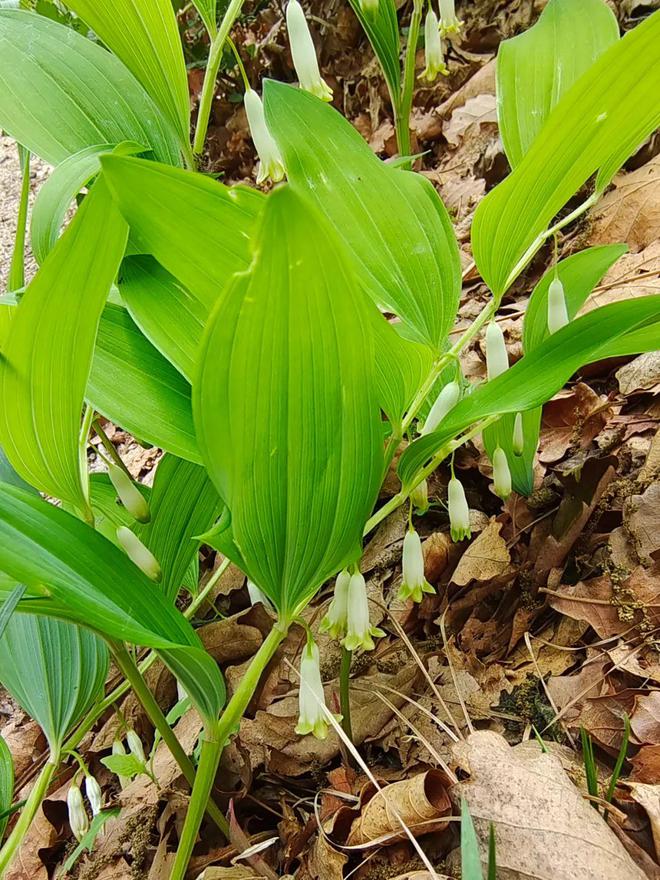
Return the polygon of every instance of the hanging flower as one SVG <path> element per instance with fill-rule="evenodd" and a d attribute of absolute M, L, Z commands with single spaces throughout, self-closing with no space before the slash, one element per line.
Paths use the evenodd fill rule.
<path fill-rule="evenodd" d="M 403 546 L 403 576 L 398 595 L 399 599 L 403 601 L 410 599 L 417 603 L 421 602 L 424 593 L 434 594 L 435 591 L 425 578 L 424 569 L 424 559 L 420 537 L 415 530 L 409 529 L 405 536 Z"/>
<path fill-rule="evenodd" d="M 373 641 L 373 637 L 381 637 L 385 635 L 384 631 L 370 624 L 369 609 L 365 579 L 359 571 L 351 575 L 348 591 L 347 618 L 347 632 L 341 644 L 349 651 L 354 651 L 359 648 L 366 650 L 373 650 L 375 646 Z"/>
<path fill-rule="evenodd" d="M 522 455 L 524 448 L 524 429 L 522 413 L 519 412 L 515 415 L 512 439 L 512 449 L 515 455 L 518 456 Z"/>
<path fill-rule="evenodd" d="M 503 334 L 501 329 L 495 321 L 491 321 L 487 327 L 485 336 L 486 340 L 486 356 L 488 377 L 489 381 L 506 372 L 509 366 L 508 357 Z"/>
<path fill-rule="evenodd" d="M 451 33 L 457 33 L 461 28 L 463 23 L 457 18 L 455 10 L 455 0 L 439 0 L 440 14 L 440 33 L 444 36 Z"/>
<path fill-rule="evenodd" d="M 379 0 L 359 0 L 360 10 L 365 14 L 377 14 L 379 7 Z"/>
<path fill-rule="evenodd" d="M 421 430 L 421 434 L 425 435 L 434 431 L 458 401 L 460 397 L 460 387 L 457 381 L 453 381 L 445 385 L 439 394 L 432 406 L 428 416 Z"/>
<path fill-rule="evenodd" d="M 495 494 L 499 496 L 502 500 L 506 500 L 512 492 L 511 475 L 506 454 L 502 448 L 498 446 L 493 453 L 493 470 L 494 488 Z"/>
<path fill-rule="evenodd" d="M 303 9 L 298 0 L 289 0 L 286 10 L 286 17 L 290 47 L 294 65 L 301 88 L 307 91 L 324 101 L 331 102 L 333 95 L 332 90 L 323 79 L 320 73 L 314 44 Z"/>
<path fill-rule="evenodd" d="M 320 658 L 318 646 L 309 636 L 302 653 L 300 665 L 299 718 L 295 731 L 298 735 L 305 735 L 311 733 L 318 739 L 325 739 L 328 731 L 328 724 L 323 709 L 325 705 L 325 698 L 320 670 Z"/>
<path fill-rule="evenodd" d="M 146 758 L 141 740 L 135 730 L 129 729 L 127 732 L 126 737 L 130 753 L 142 764 L 146 766 Z"/>
<path fill-rule="evenodd" d="M 123 743 L 120 739 L 114 739 L 112 746 L 112 755 L 119 756 L 124 756 L 127 754 L 126 749 Z M 123 789 L 131 782 L 130 777 L 124 776 L 118 774 L 118 777 L 120 788 Z"/>
<path fill-rule="evenodd" d="M 257 185 L 270 178 L 274 182 L 281 181 L 285 175 L 285 169 L 282 157 L 278 147 L 267 126 L 262 101 L 258 94 L 252 89 L 248 89 L 244 96 L 244 104 L 251 136 L 260 161 L 257 174 Z"/>
<path fill-rule="evenodd" d="M 118 528 L 116 533 L 118 542 L 124 551 L 134 564 L 141 569 L 146 576 L 155 581 L 160 581 L 162 574 L 160 565 L 154 556 L 136 535 L 128 527 L 122 526 Z"/>
<path fill-rule="evenodd" d="M 266 595 L 253 581 L 248 578 L 247 583 L 248 594 L 252 605 L 260 603 L 263 604 L 266 609 L 272 610 L 273 606 L 270 600 Z"/>
<path fill-rule="evenodd" d="M 82 793 L 78 785 L 72 781 L 67 794 L 67 803 L 69 824 L 72 832 L 79 843 L 89 829 L 89 820 L 84 805 Z"/>
<path fill-rule="evenodd" d="M 343 639 L 347 633 L 348 619 L 348 599 L 351 576 L 348 570 L 344 569 L 336 578 L 333 598 L 327 613 L 321 621 L 320 628 L 322 632 L 327 632 L 334 639 Z"/>
<path fill-rule="evenodd" d="M 547 321 L 549 334 L 553 334 L 564 326 L 569 323 L 569 319 L 566 302 L 563 284 L 559 278 L 555 277 L 549 286 L 548 293 L 548 312 Z"/>
<path fill-rule="evenodd" d="M 425 23 L 425 68 L 418 78 L 430 82 L 434 82 L 439 73 L 445 76 L 449 76 L 449 71 L 445 63 L 444 59 L 439 27 L 437 16 L 433 10 L 429 9 L 426 16 Z"/>
<path fill-rule="evenodd" d="M 90 774 L 85 777 L 85 792 L 91 806 L 93 816 L 98 815 L 101 811 L 103 798 L 102 791 L 98 782 L 95 777 Z"/>
<path fill-rule="evenodd" d="M 456 477 L 452 476 L 448 485 L 448 506 L 450 522 L 450 529 L 451 537 L 454 542 L 458 542 L 471 537 L 471 532 L 469 510 L 464 490 L 462 484 Z"/>
<path fill-rule="evenodd" d="M 150 521 L 150 511 L 148 503 L 128 474 L 121 468 L 113 463 L 108 463 L 108 469 L 109 477 L 121 502 L 128 512 L 137 520 L 142 523 L 146 523 Z"/>
<path fill-rule="evenodd" d="M 429 508 L 428 485 L 426 478 L 424 479 L 414 488 L 410 495 L 410 499 L 413 506 L 418 514 L 423 514 L 427 512 Z"/>

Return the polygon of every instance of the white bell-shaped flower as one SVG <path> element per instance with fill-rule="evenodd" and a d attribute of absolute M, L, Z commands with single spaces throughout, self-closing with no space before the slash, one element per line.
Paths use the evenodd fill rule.
<path fill-rule="evenodd" d="M 424 559 L 420 537 L 415 530 L 409 529 L 405 536 L 403 546 L 403 576 L 398 595 L 399 599 L 404 601 L 410 599 L 417 603 L 421 602 L 424 593 L 434 594 L 435 591 L 425 578 Z"/>
<path fill-rule="evenodd" d="M 457 403 L 460 397 L 460 384 L 454 380 L 445 385 L 438 395 L 432 406 L 428 416 L 421 430 L 421 434 L 425 435 L 435 431 L 440 424 Z"/>
<path fill-rule="evenodd" d="M 418 514 L 423 514 L 427 512 L 429 508 L 428 484 L 426 479 L 424 479 L 414 488 L 410 495 L 410 500 Z"/>
<path fill-rule="evenodd" d="M 131 729 L 127 730 L 126 738 L 130 752 L 141 764 L 146 765 L 146 758 L 141 740 L 135 730 Z"/>
<path fill-rule="evenodd" d="M 301 88 L 307 91 L 324 101 L 332 101 L 333 91 L 322 78 L 320 72 L 314 44 L 303 9 L 298 0 L 289 0 L 286 10 L 286 18 L 290 47 L 294 65 Z"/>
<path fill-rule="evenodd" d="M 497 322 L 491 321 L 487 327 L 485 336 L 486 342 L 486 355 L 488 378 L 490 381 L 505 372 L 509 366 L 508 355 L 506 349 L 503 333 Z"/>
<path fill-rule="evenodd" d="M 511 475 L 506 454 L 502 448 L 498 446 L 494 451 L 493 456 L 493 477 L 495 494 L 499 496 L 502 500 L 506 500 L 512 492 L 512 486 Z"/>
<path fill-rule="evenodd" d="M 302 653 L 300 665 L 299 718 L 295 731 L 299 735 L 313 734 L 317 739 L 325 739 L 328 731 L 328 723 L 323 708 L 326 704 L 320 670 L 320 657 L 318 645 L 309 637 Z"/>
<path fill-rule="evenodd" d="M 351 577 L 348 592 L 347 621 L 347 633 L 341 644 L 349 651 L 354 651 L 359 648 L 365 650 L 373 650 L 375 646 L 372 638 L 385 636 L 384 631 L 370 624 L 369 606 L 364 576 L 359 572 L 355 572 Z"/>
<path fill-rule="evenodd" d="M 443 36 L 452 33 L 457 33 L 462 26 L 462 22 L 457 17 L 455 9 L 455 0 L 439 0 L 440 16 L 440 31 Z"/>
<path fill-rule="evenodd" d="M 116 536 L 121 547 L 134 564 L 141 569 L 144 574 L 152 580 L 156 581 L 160 581 L 162 576 L 162 571 L 159 563 L 150 551 L 134 533 L 127 526 L 122 526 L 117 529 Z"/>
<path fill-rule="evenodd" d="M 464 489 L 460 481 L 453 475 L 448 484 L 448 507 L 450 522 L 450 529 L 451 537 L 454 542 L 458 542 L 471 537 L 471 533 L 469 509 Z"/>
<path fill-rule="evenodd" d="M 514 422 L 512 440 L 512 449 L 515 455 L 518 456 L 522 455 L 524 448 L 524 426 L 522 413 L 518 412 L 515 417 Z"/>
<path fill-rule="evenodd" d="M 320 626 L 321 631 L 330 634 L 332 638 L 342 640 L 347 633 L 348 617 L 348 598 L 351 573 L 345 568 L 336 578 L 333 598 L 330 604 L 328 611 L 322 620 Z"/>
<path fill-rule="evenodd" d="M 103 797 L 101 788 L 95 777 L 91 775 L 87 775 L 85 778 L 85 792 L 91 807 L 93 816 L 96 816 L 101 812 L 102 808 Z"/>
<path fill-rule="evenodd" d="M 72 781 L 67 794 L 67 804 L 69 824 L 72 832 L 79 843 L 89 829 L 89 820 L 84 805 L 82 793 L 78 785 Z"/>
<path fill-rule="evenodd" d="M 270 178 L 274 182 L 281 181 L 285 175 L 284 163 L 279 149 L 267 126 L 263 105 L 260 96 L 252 89 L 248 89 L 244 96 L 244 104 L 251 136 L 259 159 L 259 165 L 257 173 L 257 185 Z"/>
<path fill-rule="evenodd" d="M 547 321 L 549 333 L 553 334 L 570 322 L 569 320 L 563 284 L 559 278 L 555 277 L 548 287 L 548 310 Z"/>
<path fill-rule="evenodd" d="M 150 511 L 148 503 L 128 474 L 122 468 L 112 463 L 108 463 L 108 469 L 109 477 L 121 502 L 128 512 L 137 520 L 142 523 L 147 523 L 150 519 Z"/>
<path fill-rule="evenodd" d="M 419 76 L 419 78 L 431 83 L 436 80 L 438 73 L 448 77 L 449 71 L 445 62 L 442 45 L 438 20 L 434 11 L 430 8 L 426 15 L 424 32 L 425 36 L 425 68 Z"/>
<path fill-rule="evenodd" d="M 127 752 L 123 742 L 119 739 L 114 739 L 112 746 L 112 755 L 126 756 Z M 130 777 L 118 775 L 119 784 L 121 789 L 124 789 L 131 781 Z"/>

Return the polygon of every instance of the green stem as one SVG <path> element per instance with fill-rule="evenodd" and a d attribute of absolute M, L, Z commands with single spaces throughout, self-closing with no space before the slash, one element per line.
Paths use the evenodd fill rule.
<path fill-rule="evenodd" d="M 117 451 L 114 445 L 107 436 L 98 418 L 92 420 L 92 426 L 96 434 L 101 441 L 104 448 L 115 464 L 133 481 L 133 478 Z"/>
<path fill-rule="evenodd" d="M 414 5 L 410 23 L 404 65 L 404 74 L 401 95 L 395 110 L 395 125 L 397 141 L 400 156 L 409 157 L 411 152 L 410 131 L 410 116 L 411 112 L 415 79 L 415 62 L 421 22 L 424 5 L 424 0 L 414 0 Z M 408 161 L 400 167 L 412 168 L 412 162 Z"/>
<path fill-rule="evenodd" d="M 198 156 L 203 153 L 215 90 L 217 76 L 222 57 L 224 44 L 230 32 L 235 20 L 241 11 L 243 0 L 231 0 L 225 13 L 219 28 L 212 41 L 201 94 L 193 146 L 193 153 Z"/>
<path fill-rule="evenodd" d="M 14 247 L 9 270 L 8 283 L 8 291 L 20 290 L 25 285 L 25 251 L 26 229 L 30 187 L 30 153 L 18 144 L 19 155 L 22 171 L 22 183 L 17 220 L 17 224 Z"/>
<path fill-rule="evenodd" d="M 352 652 L 342 646 L 340 674 L 340 709 L 342 717 L 342 727 L 349 740 L 354 744 L 353 737 L 351 719 L 350 696 L 350 673 L 352 658 Z"/>
<path fill-rule="evenodd" d="M 59 765 L 59 754 L 51 754 L 48 761 L 42 769 L 21 812 L 16 825 L 0 851 L 0 877 L 2 877 L 12 861 L 38 810 L 47 793 L 51 780 Z"/>

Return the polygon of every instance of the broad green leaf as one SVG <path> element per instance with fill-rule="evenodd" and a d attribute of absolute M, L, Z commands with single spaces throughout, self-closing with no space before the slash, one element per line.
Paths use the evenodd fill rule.
<path fill-rule="evenodd" d="M 198 551 L 200 542 L 197 537 L 207 531 L 216 520 L 222 508 L 222 503 L 205 469 L 199 465 L 166 454 L 159 462 L 150 498 L 151 521 L 147 524 L 134 526 L 134 530 L 158 560 L 162 570 L 161 589 L 170 600 L 174 601 L 190 566 Z"/>
<path fill-rule="evenodd" d="M 211 36 L 215 35 L 217 30 L 216 17 L 216 10 L 217 0 L 193 0 L 193 4 L 199 13 L 208 31 Z"/>
<path fill-rule="evenodd" d="M 200 356 L 198 379 L 193 384 L 193 410 L 201 452 L 210 475 L 231 512 L 231 539 L 250 578 L 270 597 L 286 621 L 307 603 L 320 584 L 359 554 L 363 526 L 375 499 L 383 468 L 382 429 L 375 389 L 373 345 L 368 310 L 372 306 L 360 290 L 344 247 L 320 213 L 287 185 L 274 191 L 268 198 L 258 239 L 259 245 L 250 271 L 235 276 L 223 293 L 207 326 Z"/>
<path fill-rule="evenodd" d="M 573 319 L 590 293 L 613 264 L 627 249 L 627 245 L 605 245 L 585 249 L 556 264 L 556 274 L 564 286 L 569 317 Z M 513 452 L 513 434 L 515 415 L 509 414 L 483 432 L 484 445 L 489 455 L 499 446 L 506 452 L 511 471 L 513 487 L 518 493 L 529 495 L 533 490 L 533 467 L 538 444 L 541 418 L 541 409 L 527 410 L 522 416 L 525 440 L 523 454 L 517 457 Z M 555 268 L 551 267 L 545 274 L 534 289 L 526 310 L 523 326 L 523 346 L 527 353 L 533 351 L 549 334 L 547 327 L 547 297 L 549 285 L 555 276 Z"/>
<path fill-rule="evenodd" d="M 67 622 L 24 614 L 14 614 L 0 639 L 0 680 L 16 701 L 42 727 L 52 753 L 57 754 L 66 736 L 102 692 L 108 669 L 108 652 L 104 643 L 95 635 Z"/>
<path fill-rule="evenodd" d="M 151 344 L 140 331 L 124 308 L 109 303 L 104 309 L 99 326 L 91 371 L 87 385 L 86 398 L 97 411 L 141 440 L 151 443 L 182 458 L 196 462 L 200 461 L 192 418 L 190 385 L 184 378 Z"/>
<path fill-rule="evenodd" d="M 131 140 L 151 148 L 157 160 L 179 165 L 180 157 L 176 134 L 139 83 L 117 58 L 96 44 L 67 27 L 30 12 L 17 10 L 0 10 L 0 127 L 31 151 L 54 166 L 87 146 Z"/>
<path fill-rule="evenodd" d="M 349 0 L 354 12 L 366 33 L 383 71 L 393 104 L 397 103 L 401 87 L 400 38 L 395 0 L 379 0 L 377 11 L 363 11 L 360 0 Z"/>
<path fill-rule="evenodd" d="M 578 318 L 552 335 L 503 374 L 477 388 L 454 408 L 436 431 L 417 440 L 405 450 L 397 467 L 403 486 L 410 488 L 414 485 L 417 473 L 448 441 L 482 418 L 533 409 L 550 399 L 582 365 L 608 357 L 633 354 L 656 349 L 660 338 L 660 296 L 649 296 L 607 305 Z"/>
<path fill-rule="evenodd" d="M 100 169 L 99 156 L 105 153 L 117 151 L 121 154 L 128 154 L 145 151 L 143 146 L 129 142 L 116 145 L 112 144 L 94 145 L 83 149 L 67 158 L 54 169 L 39 190 L 32 208 L 30 229 L 32 250 L 37 260 L 41 264 L 56 242 L 70 204 L 85 186 L 96 176 Z"/>
<path fill-rule="evenodd" d="M 151 254 L 193 294 L 210 309 L 217 299 L 221 289 L 234 273 L 246 269 L 251 261 L 250 239 L 258 216 L 265 202 L 265 197 L 257 191 L 241 187 L 229 188 L 205 176 L 142 160 L 105 156 L 102 160 L 104 174 L 122 212 L 130 226 L 132 239 L 144 253 Z"/>
<path fill-rule="evenodd" d="M 2 585 L 0 588 L 5 595 L 11 589 L 0 608 L 0 640 L 12 617 L 17 606 L 23 597 L 26 590 L 25 586 L 17 583 L 10 579 L 6 575 L 2 575 Z"/>
<path fill-rule="evenodd" d="M 82 477 L 79 456 L 80 419 L 100 315 L 124 251 L 127 237 L 127 225 L 116 209 L 104 184 L 100 179 L 21 298 L 4 351 L 5 360 L 0 367 L 0 394 L 3 404 L 0 414 L 0 441 L 11 464 L 25 480 L 42 491 L 86 509 L 86 481 Z"/>
<path fill-rule="evenodd" d="M 538 249 L 548 225 L 571 197 L 593 174 L 597 174 L 596 189 L 601 193 L 622 164 L 660 123 L 660 21 L 660 11 L 652 15 L 599 56 L 596 61 L 561 98 L 527 152 L 514 171 L 481 202 L 475 213 L 472 228 L 472 242 L 475 259 L 482 276 L 496 296 L 500 297 Z"/>
<path fill-rule="evenodd" d="M 155 649 L 179 680 L 204 717 L 215 719 L 224 700 L 224 685 L 216 664 L 204 650 L 195 631 L 155 584 L 151 581 L 112 543 L 76 517 L 15 487 L 1 485 L 0 490 L 0 569 L 27 586 L 28 595 L 19 606 L 20 611 L 64 619 L 88 628 L 110 639 L 130 642 Z"/>
<path fill-rule="evenodd" d="M 264 85 L 265 106 L 268 124 L 282 151 L 290 184 L 297 191 L 308 195 L 334 226 L 355 258 L 359 279 L 377 305 L 398 315 L 413 331 L 417 340 L 437 350 L 441 348 L 455 319 L 461 287 L 461 276 L 457 242 L 446 209 L 430 182 L 416 174 L 387 166 L 378 159 L 355 129 L 338 111 L 306 92 L 269 80 Z"/>
<path fill-rule="evenodd" d="M 462 797 L 461 804 L 461 875 L 464 880 L 483 880 L 483 876 L 479 844 L 474 825 L 466 800 Z"/>
<path fill-rule="evenodd" d="M 65 0 L 66 4 L 95 31 L 98 36 L 135 76 L 177 132 L 182 146 L 186 151 L 190 151 L 190 105 L 187 74 L 181 40 L 171 0 L 113 0 L 112 4 L 104 0 Z"/>
<path fill-rule="evenodd" d="M 541 130 L 547 118 L 560 99 L 601 54 L 620 38 L 616 16 L 603 0 L 550 0 L 536 24 L 520 35 L 500 43 L 497 58 L 497 87 L 499 128 L 507 157 L 512 167 L 516 167 Z"/>
<path fill-rule="evenodd" d="M 8 746 L 0 733 L 0 844 L 1 844 L 9 817 L 8 812 L 12 805 L 14 781 L 14 768 L 12 756 Z"/>

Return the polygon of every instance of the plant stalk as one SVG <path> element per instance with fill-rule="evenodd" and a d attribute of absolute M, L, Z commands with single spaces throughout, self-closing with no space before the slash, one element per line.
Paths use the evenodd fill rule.
<path fill-rule="evenodd" d="M 18 291 L 25 285 L 25 252 L 26 230 L 30 185 L 30 153 L 19 144 L 18 148 L 22 174 L 22 181 L 14 247 L 8 275 L 8 291 Z"/>
<path fill-rule="evenodd" d="M 410 118 L 415 80 L 415 61 L 424 4 L 423 0 L 414 0 L 414 4 L 410 24 L 404 64 L 404 74 L 401 94 L 395 109 L 395 126 L 398 149 L 401 157 L 409 157 L 411 152 L 410 129 Z M 407 160 L 401 167 L 411 169 L 413 161 Z"/>
<path fill-rule="evenodd" d="M 217 76 L 222 57 L 224 45 L 234 23 L 242 8 L 243 0 L 231 0 L 228 6 L 217 32 L 212 41 L 202 89 L 193 144 L 193 154 L 199 156 L 203 153 L 215 90 Z"/>
<path fill-rule="evenodd" d="M 340 709 L 342 717 L 342 728 L 350 741 L 354 744 L 351 719 L 350 694 L 350 673 L 352 658 L 352 652 L 342 646 L 340 673 Z"/>
<path fill-rule="evenodd" d="M 51 753 L 47 762 L 42 769 L 21 812 L 16 824 L 0 852 L 0 877 L 4 876 L 4 873 L 10 865 L 40 806 L 45 798 L 53 776 L 59 765 L 59 754 Z"/>

